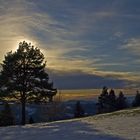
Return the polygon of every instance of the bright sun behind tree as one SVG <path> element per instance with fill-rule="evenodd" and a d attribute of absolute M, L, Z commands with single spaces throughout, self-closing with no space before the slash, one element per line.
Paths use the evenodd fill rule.
<path fill-rule="evenodd" d="M 18 50 L 17 49 L 19 45 L 19 41 L 20 42 L 26 41 L 29 45 L 30 42 L 31 44 L 36 46 L 36 41 L 32 40 L 34 39 L 23 38 L 25 37 L 21 38 L 20 38 L 16 40 L 13 47 L 12 46 L 12 51 Z"/>

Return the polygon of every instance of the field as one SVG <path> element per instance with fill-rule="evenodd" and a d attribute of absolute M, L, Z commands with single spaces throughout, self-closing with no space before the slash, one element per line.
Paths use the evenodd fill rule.
<path fill-rule="evenodd" d="M 82 100 L 90 100 L 97 99 L 97 98 L 100 94 L 102 91 L 102 89 L 82 89 L 78 90 L 58 90 L 58 93 L 56 97 L 55 96 L 55 100 L 59 100 L 63 101 L 70 100 L 79 100 L 77 99 Z M 116 96 L 117 95 L 118 95 L 120 91 L 124 91 L 123 92 L 126 96 L 129 95 L 134 95 L 136 94 L 136 90 L 138 89 L 115 89 Z"/>

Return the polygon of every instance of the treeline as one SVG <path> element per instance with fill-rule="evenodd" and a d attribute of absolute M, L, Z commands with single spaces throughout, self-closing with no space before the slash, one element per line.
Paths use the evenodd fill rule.
<path fill-rule="evenodd" d="M 96 104 L 96 114 L 105 113 L 107 113 L 120 110 L 123 109 L 129 108 L 132 107 L 136 107 L 140 106 L 140 95 L 139 91 L 136 91 L 136 94 L 134 98 L 131 102 L 127 100 L 129 99 L 125 97 L 123 92 L 121 90 L 118 95 L 116 95 L 115 90 L 111 89 L 109 91 L 107 87 L 103 87 L 102 91 L 98 98 L 98 100 Z M 77 101 L 75 105 L 74 116 L 74 117 L 78 118 L 76 117 L 81 117 L 88 116 L 84 113 L 86 112 L 83 107 L 81 103 L 79 102 L 81 101 Z"/>
<path fill-rule="evenodd" d="M 134 99 L 131 103 L 129 103 L 127 98 L 125 97 L 123 92 L 121 90 L 118 96 L 115 94 L 115 90 L 111 89 L 108 93 L 108 89 L 107 87 L 103 87 L 102 92 L 98 98 L 97 107 L 97 113 L 104 113 L 111 112 L 127 108 L 132 107 L 136 107 L 140 106 L 140 94 L 138 90 Z"/>

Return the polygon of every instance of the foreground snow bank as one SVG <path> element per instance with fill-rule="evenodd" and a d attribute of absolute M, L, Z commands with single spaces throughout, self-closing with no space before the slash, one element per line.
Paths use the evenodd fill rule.
<path fill-rule="evenodd" d="M 94 117 L 90 117 L 79 119 L 63 121 L 60 121 L 52 123 L 43 123 L 31 125 L 22 126 L 8 127 L 1 127 L 0 130 L 0 140 L 125 140 L 123 139 L 132 140 L 139 140 L 140 138 L 140 133 L 139 135 L 140 127 L 139 121 L 140 119 L 140 109 L 136 109 L 134 110 L 124 111 L 112 114 L 100 115 Z"/>
<path fill-rule="evenodd" d="M 99 130 L 104 133 L 110 135 L 116 136 L 129 140 L 140 140 L 140 108 L 136 108 L 136 109 L 125 110 L 119 111 L 112 113 L 110 113 L 102 115 L 98 115 L 94 117 L 89 117 L 83 120 L 83 122 L 87 122 L 87 123 L 92 125 L 92 127 L 94 127 L 98 130 Z"/>

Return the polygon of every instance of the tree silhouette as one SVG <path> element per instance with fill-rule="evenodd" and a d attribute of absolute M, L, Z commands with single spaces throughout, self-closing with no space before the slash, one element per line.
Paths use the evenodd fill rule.
<path fill-rule="evenodd" d="M 3 96 L 14 97 L 21 103 L 22 107 L 22 125 L 24 125 L 26 121 L 25 114 L 25 106 L 27 101 L 31 99 L 41 98 L 43 96 L 49 97 L 50 93 L 52 98 L 56 93 L 56 89 L 53 89 L 53 85 L 52 84 L 48 82 L 49 78 L 48 75 L 45 70 L 46 62 L 44 62 L 44 56 L 38 48 L 31 45 L 31 43 L 28 44 L 28 43 L 24 41 L 19 43 L 19 45 L 18 49 L 14 52 L 10 52 L 5 55 L 5 58 L 2 64 L 2 69 L 0 77 L 0 80 L 1 92 Z"/>
<path fill-rule="evenodd" d="M 32 115 L 29 119 L 29 124 L 33 124 L 34 122 L 34 118 L 33 120 Z"/>
<path fill-rule="evenodd" d="M 118 97 L 116 97 L 115 92 L 112 88 L 108 94 L 108 89 L 107 87 L 103 87 L 102 93 L 101 94 L 98 98 L 97 109 L 97 113 L 103 113 L 110 112 L 126 108 L 127 106 L 126 98 L 124 96 L 123 92 L 120 92 Z"/>
<path fill-rule="evenodd" d="M 135 98 L 132 104 L 133 107 L 137 107 L 140 106 L 140 94 L 138 90 L 136 93 L 136 94 Z"/>
<path fill-rule="evenodd" d="M 102 90 L 102 92 L 98 98 L 98 102 L 97 105 L 98 109 L 98 113 L 101 113 L 108 112 L 109 105 L 108 102 L 108 95 L 109 97 L 108 93 L 108 89 L 105 85 Z"/>
<path fill-rule="evenodd" d="M 12 111 L 8 103 L 5 102 L 4 104 L 4 108 L 0 113 L 0 126 L 7 126 L 15 124 L 14 123 L 14 117 L 12 113 Z"/>
<path fill-rule="evenodd" d="M 77 101 L 75 107 L 74 117 L 77 117 L 75 118 L 79 117 L 83 117 L 85 113 L 83 107 L 81 105 L 80 101 Z"/>
<path fill-rule="evenodd" d="M 124 95 L 122 91 L 120 91 L 119 95 L 116 101 L 117 103 L 117 110 L 123 109 L 127 107 L 126 97 Z"/>
<path fill-rule="evenodd" d="M 83 117 L 84 115 L 84 110 L 81 105 L 80 101 L 77 101 L 75 107 L 74 117 Z"/>
<path fill-rule="evenodd" d="M 115 91 L 112 89 L 111 89 L 108 96 L 108 101 L 109 107 L 109 111 L 115 111 L 116 109 L 116 98 Z"/>

